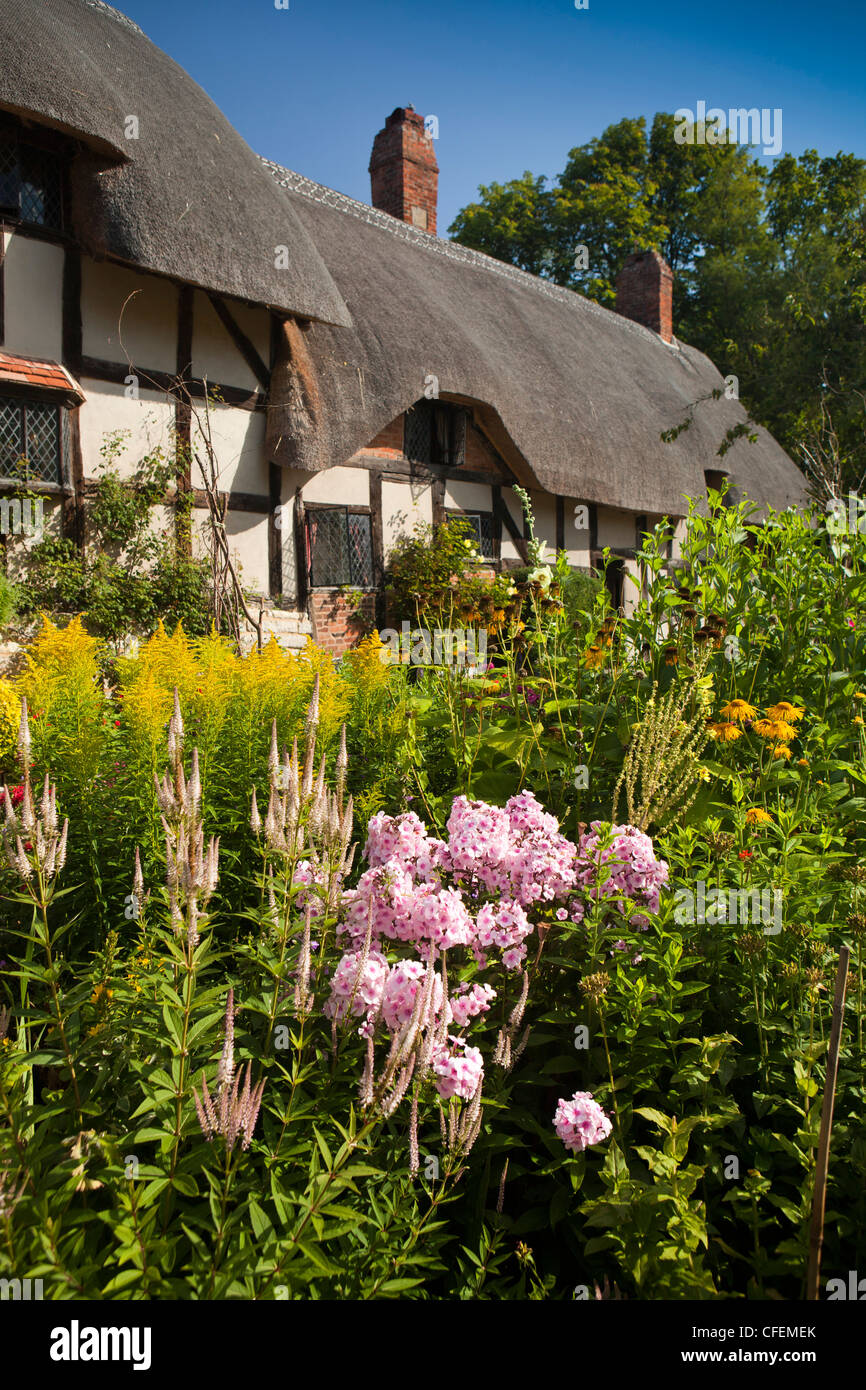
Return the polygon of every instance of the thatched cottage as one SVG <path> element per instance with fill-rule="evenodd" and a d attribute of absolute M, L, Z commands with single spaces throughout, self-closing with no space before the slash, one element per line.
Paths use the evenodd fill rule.
<path fill-rule="evenodd" d="M 391 544 L 417 521 L 465 513 L 491 566 L 519 564 L 525 553 L 523 518 L 512 485 L 530 489 L 541 536 L 578 566 L 593 567 L 605 545 L 618 557 L 611 581 L 629 591 L 639 534 L 661 516 L 680 517 L 725 467 L 733 486 L 761 503 L 783 506 L 801 499 L 804 479 L 766 431 L 717 457 L 719 439 L 746 416 L 735 399 L 697 408 L 693 425 L 668 444 L 660 437 L 723 383 L 714 366 L 672 332 L 670 272 L 654 251 L 634 256 L 623 269 L 617 313 L 436 235 L 436 145 L 412 108 L 395 110 L 373 142 L 370 207 L 257 157 L 200 88 L 129 19 L 100 0 L 0 0 L 0 499 L 23 453 L 50 525 L 85 541 L 87 503 L 106 433 L 127 431 L 129 461 L 166 437 L 195 445 L 196 416 L 174 388 L 179 378 L 194 400 L 216 385 L 222 402 L 212 418 L 221 489 L 228 497 L 228 532 L 246 584 L 274 609 L 268 625 L 293 646 L 308 632 L 338 652 L 359 632 L 346 591 L 362 591 L 366 620 L 373 622 Z M 178 482 L 194 494 L 193 547 L 209 514 L 195 468 Z"/>

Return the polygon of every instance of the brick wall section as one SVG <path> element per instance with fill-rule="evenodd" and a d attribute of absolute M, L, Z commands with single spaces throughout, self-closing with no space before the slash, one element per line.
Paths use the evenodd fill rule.
<path fill-rule="evenodd" d="M 399 219 L 417 226 L 435 235 L 437 230 L 438 166 L 432 139 L 425 130 L 423 117 L 410 106 L 396 109 L 387 119 L 384 127 L 375 137 L 369 168 L 371 179 L 371 198 L 373 206 Z"/>
<path fill-rule="evenodd" d="M 362 598 L 360 620 L 351 601 L 339 590 L 329 589 L 313 589 L 310 595 L 309 608 L 312 621 L 314 641 L 336 659 L 358 643 L 361 638 L 375 626 L 375 594 L 366 592 Z"/>
<path fill-rule="evenodd" d="M 673 336 L 672 319 L 672 289 L 673 275 L 671 269 L 658 252 L 653 250 L 629 255 L 617 279 L 616 312 L 658 333 L 665 342 L 671 342 Z"/>

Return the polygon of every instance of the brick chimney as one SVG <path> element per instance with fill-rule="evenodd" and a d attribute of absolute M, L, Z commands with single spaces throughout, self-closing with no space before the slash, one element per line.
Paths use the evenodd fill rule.
<path fill-rule="evenodd" d="M 411 106 L 396 109 L 386 120 L 385 126 L 375 137 L 369 166 L 373 206 L 399 219 L 436 235 L 438 183 L 438 166 L 432 138 L 425 129 L 423 117 Z"/>
<path fill-rule="evenodd" d="M 672 296 L 673 274 L 668 264 L 656 250 L 632 253 L 627 259 L 618 277 L 615 307 L 617 313 L 645 326 L 658 334 L 666 342 L 672 342 Z"/>

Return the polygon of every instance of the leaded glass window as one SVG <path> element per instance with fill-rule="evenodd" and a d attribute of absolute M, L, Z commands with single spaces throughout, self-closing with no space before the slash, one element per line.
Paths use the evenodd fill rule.
<path fill-rule="evenodd" d="M 458 467 L 463 464 L 465 453 L 465 429 L 466 413 L 462 408 L 437 400 L 421 399 L 404 414 L 404 454 L 413 462 L 442 467 Z"/>
<path fill-rule="evenodd" d="M 57 484 L 62 483 L 63 441 L 63 410 L 57 405 L 20 399 L 0 397 L 0 477 Z"/>
<path fill-rule="evenodd" d="M 8 216 L 20 218 L 22 222 L 58 230 L 63 226 L 62 166 L 61 158 L 53 152 L 25 144 L 7 136 L 0 134 L 0 210 Z"/>
<path fill-rule="evenodd" d="M 311 587 L 337 587 L 348 585 L 358 588 L 373 588 L 373 572 L 371 520 L 369 513 L 352 511 L 346 508 L 308 509 L 306 514 L 307 554 Z"/>

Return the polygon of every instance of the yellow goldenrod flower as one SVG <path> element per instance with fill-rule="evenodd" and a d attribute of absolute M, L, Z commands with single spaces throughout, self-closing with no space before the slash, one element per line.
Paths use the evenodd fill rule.
<path fill-rule="evenodd" d="M 710 737 L 716 741 L 725 742 L 734 741 L 742 736 L 742 730 L 732 723 L 718 722 L 712 722 L 708 727 L 707 731 Z"/>
<path fill-rule="evenodd" d="M 772 823 L 772 817 L 761 808 L 754 808 L 750 808 L 746 811 L 745 818 L 746 824 L 753 825 L 768 823 Z"/>
<path fill-rule="evenodd" d="M 711 780 L 711 773 L 705 766 L 701 766 L 698 770 L 699 781 L 707 782 Z"/>
<path fill-rule="evenodd" d="M 758 711 L 744 700 L 737 698 L 723 705 L 719 713 L 726 719 L 739 723 L 754 719 Z"/>
<path fill-rule="evenodd" d="M 797 721 L 803 717 L 805 711 L 797 707 L 786 701 L 781 701 L 776 704 L 767 710 L 767 714 L 770 719 L 792 722 Z"/>

